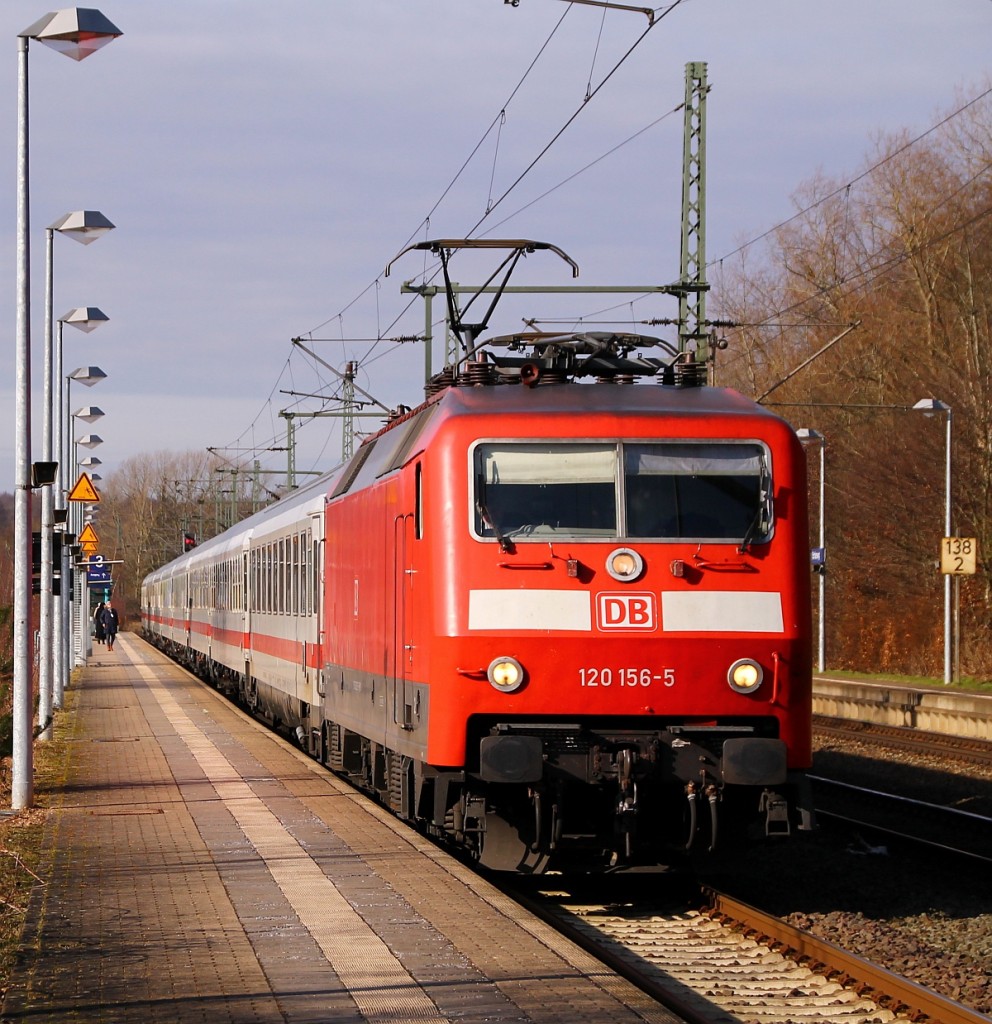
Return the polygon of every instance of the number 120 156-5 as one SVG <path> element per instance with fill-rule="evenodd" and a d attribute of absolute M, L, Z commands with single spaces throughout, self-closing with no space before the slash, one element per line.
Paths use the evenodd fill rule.
<path fill-rule="evenodd" d="M 581 687 L 588 687 L 648 687 L 657 684 L 672 688 L 676 683 L 675 670 L 669 667 L 657 672 L 649 668 L 624 667 L 616 668 L 603 667 L 601 668 L 583 668 L 579 670 Z"/>

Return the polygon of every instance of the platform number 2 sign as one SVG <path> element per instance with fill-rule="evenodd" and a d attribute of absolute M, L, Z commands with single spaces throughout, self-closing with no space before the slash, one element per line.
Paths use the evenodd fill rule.
<path fill-rule="evenodd" d="M 941 543 L 941 570 L 942 574 L 959 575 L 970 575 L 976 573 L 977 553 L 977 538 L 945 537 Z"/>

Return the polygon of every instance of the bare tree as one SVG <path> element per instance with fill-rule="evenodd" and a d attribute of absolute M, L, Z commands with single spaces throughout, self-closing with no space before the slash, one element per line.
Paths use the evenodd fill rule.
<path fill-rule="evenodd" d="M 850 185 L 817 177 L 796 192 L 797 216 L 770 235 L 762 253 L 744 252 L 734 268 L 723 267 L 713 308 L 744 326 L 730 334 L 729 358 L 720 360 L 719 378 L 757 397 L 775 388 L 766 400 L 797 425 L 817 428 L 829 440 L 827 485 L 831 664 L 938 675 L 941 658 L 943 580 L 936 565 L 943 528 L 945 419 L 927 419 L 910 408 L 921 398 L 937 397 L 953 408 L 954 528 L 960 535 L 979 538 L 980 576 L 962 583 L 962 670 L 986 675 L 992 668 L 988 619 L 989 581 L 987 553 L 992 542 L 992 197 L 992 104 L 975 104 L 924 139 L 913 142 L 901 134 L 880 139 L 864 171 Z M 841 325 L 858 321 L 860 328 L 777 388 L 790 370 L 815 353 Z"/>
<path fill-rule="evenodd" d="M 152 570 L 181 554 L 187 542 L 196 543 L 213 536 L 257 507 L 258 496 L 252 497 L 252 475 L 242 468 L 236 471 L 217 457 L 203 452 L 190 451 L 183 453 L 162 451 L 136 456 L 124 462 L 110 478 L 101 494 L 100 530 L 102 554 L 115 561 L 115 599 L 122 604 L 127 615 L 133 616 L 138 610 L 141 581 Z"/>

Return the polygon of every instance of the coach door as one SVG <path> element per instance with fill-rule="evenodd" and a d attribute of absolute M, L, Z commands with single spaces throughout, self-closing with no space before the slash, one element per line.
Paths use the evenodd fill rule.
<path fill-rule="evenodd" d="M 242 579 L 241 636 L 240 643 L 245 661 L 251 660 L 249 652 L 252 598 L 250 563 L 251 550 L 246 547 L 242 554 Z"/>
<path fill-rule="evenodd" d="M 311 516 L 311 528 L 307 536 L 308 553 L 306 560 L 306 578 L 308 637 L 307 671 L 312 682 L 316 684 L 316 692 L 321 696 L 320 689 L 321 671 L 323 663 L 323 641 L 322 593 L 323 569 L 322 563 L 323 551 L 323 512 Z"/>
<path fill-rule="evenodd" d="M 311 515 L 308 529 L 302 530 L 293 538 L 293 567 L 294 577 L 292 599 L 292 609 L 296 619 L 296 634 L 300 650 L 298 694 L 307 703 L 313 703 L 319 691 L 315 685 L 319 679 L 320 666 L 319 579 L 319 567 L 316 563 L 321 532 L 321 515 Z"/>
<path fill-rule="evenodd" d="M 193 598 L 193 588 L 191 584 L 191 573 L 187 570 L 184 575 L 183 612 L 183 621 L 184 643 L 188 649 L 191 645 L 191 629 Z"/>

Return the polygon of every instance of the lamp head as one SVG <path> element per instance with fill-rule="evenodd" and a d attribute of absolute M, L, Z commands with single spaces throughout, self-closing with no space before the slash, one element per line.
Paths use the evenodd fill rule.
<path fill-rule="evenodd" d="M 70 310 L 59 318 L 59 323 L 66 323 L 86 333 L 90 332 L 103 323 L 108 321 L 109 317 L 96 307 L 79 307 Z"/>
<path fill-rule="evenodd" d="M 913 406 L 913 410 L 918 410 L 926 412 L 931 412 L 950 411 L 950 406 L 942 401 L 931 397 L 922 399 L 916 402 Z"/>
<path fill-rule="evenodd" d="M 89 244 L 104 234 L 114 229 L 115 225 L 99 211 L 75 211 L 65 215 L 49 226 L 48 230 L 58 232 L 82 244 Z"/>
<path fill-rule="evenodd" d="M 18 35 L 22 37 L 36 40 L 79 62 L 123 33 L 98 10 L 87 8 L 68 8 L 46 14 Z"/>
<path fill-rule="evenodd" d="M 81 383 L 87 386 L 93 386 L 102 380 L 106 378 L 107 374 L 98 367 L 90 366 L 78 368 L 68 375 L 71 380 Z"/>

